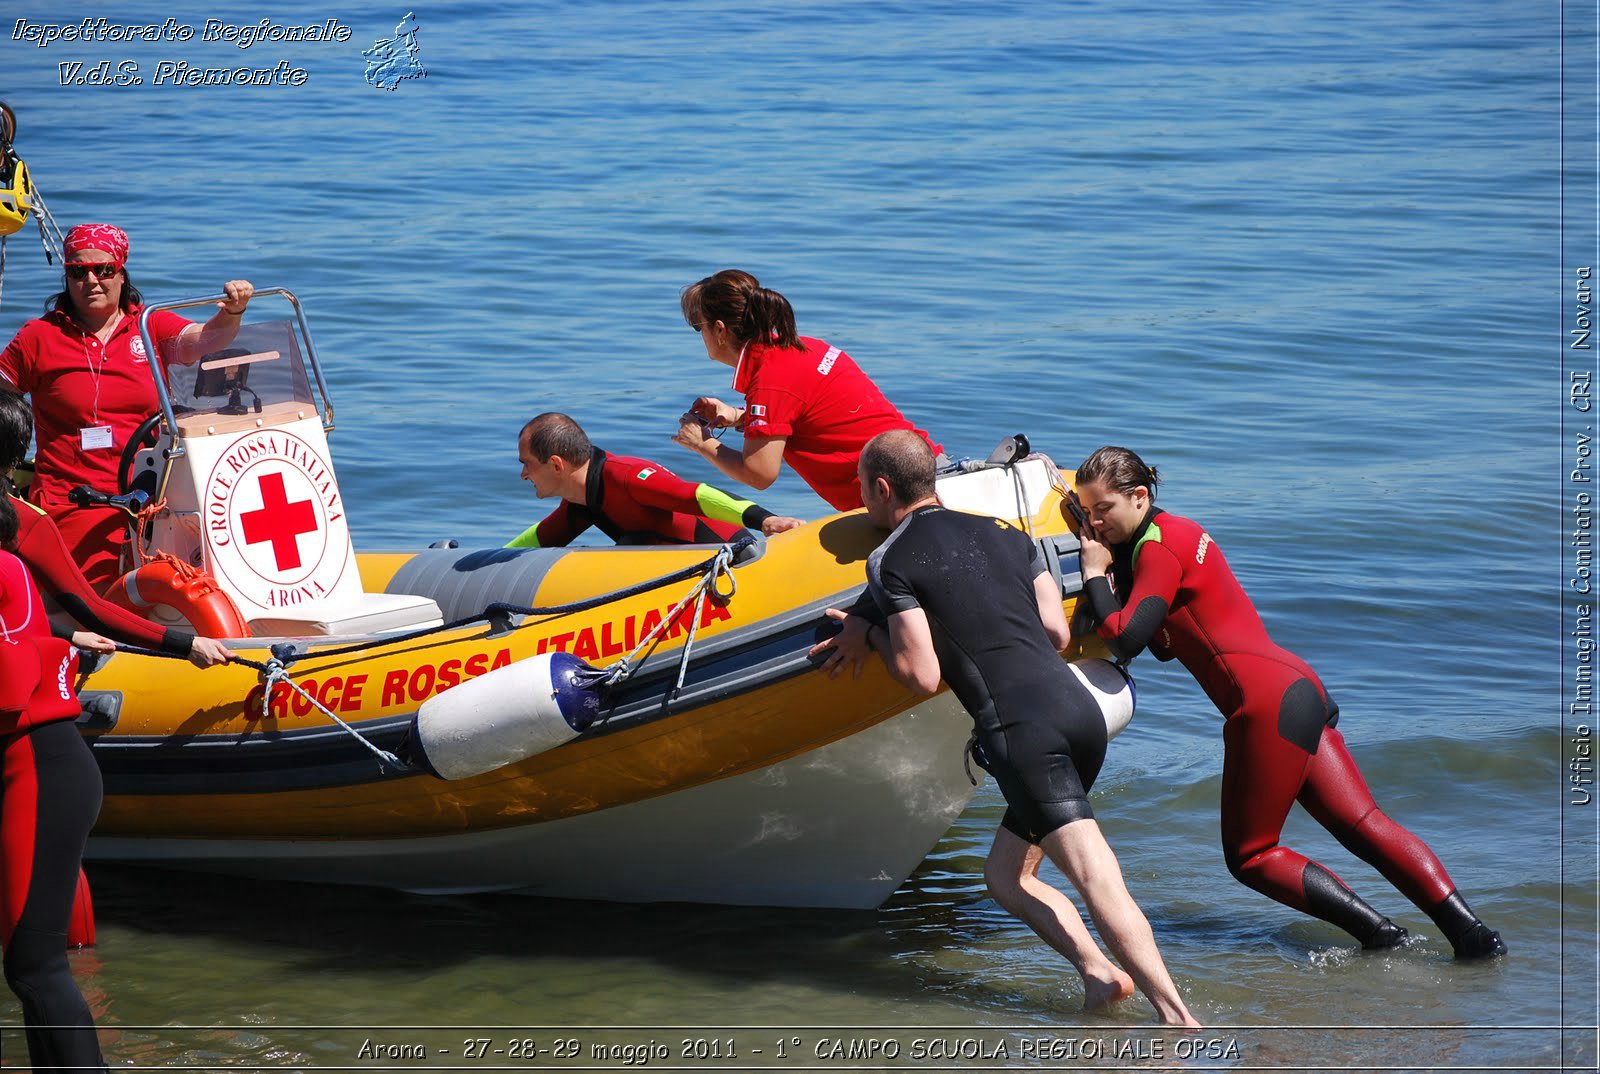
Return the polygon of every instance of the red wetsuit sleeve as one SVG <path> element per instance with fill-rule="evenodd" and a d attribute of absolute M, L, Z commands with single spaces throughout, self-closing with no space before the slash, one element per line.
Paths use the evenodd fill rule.
<path fill-rule="evenodd" d="M 537 526 L 537 535 L 540 547 L 564 547 L 592 525 L 588 513 L 563 499 L 556 508 Z"/>
<path fill-rule="evenodd" d="M 1098 631 L 1116 656 L 1130 658 L 1146 647 L 1170 612 L 1183 579 L 1183 567 L 1176 554 L 1158 541 L 1149 541 L 1142 547 L 1133 574 L 1132 591 L 1125 602 L 1119 602 L 1108 580 L 1104 576 L 1091 579 L 1085 586 L 1096 615 L 1101 621 Z"/>
<path fill-rule="evenodd" d="M 615 467 L 608 476 L 621 486 L 620 490 L 631 500 L 643 506 L 699 516 L 702 512 L 696 493 L 698 486 L 679 477 L 667 469 L 652 464 L 636 470 L 632 467 Z"/>
<path fill-rule="evenodd" d="M 73 561 L 52 520 L 27 504 L 17 505 L 20 526 L 15 553 L 28 567 L 44 590 L 49 592 L 69 615 L 83 626 L 117 640 L 184 656 L 189 654 L 194 635 L 186 631 L 165 629 L 105 600 L 95 593 Z"/>

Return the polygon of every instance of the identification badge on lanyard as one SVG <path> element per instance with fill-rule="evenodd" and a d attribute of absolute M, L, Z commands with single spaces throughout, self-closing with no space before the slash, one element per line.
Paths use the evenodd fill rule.
<path fill-rule="evenodd" d="M 113 445 L 112 427 L 104 425 L 96 425 L 80 429 L 81 448 L 86 451 L 111 449 Z"/>

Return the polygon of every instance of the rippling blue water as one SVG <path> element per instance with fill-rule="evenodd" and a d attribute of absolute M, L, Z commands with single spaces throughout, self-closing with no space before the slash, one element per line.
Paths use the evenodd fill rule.
<path fill-rule="evenodd" d="M 1098 790 L 1106 829 L 1199 1017 L 1219 1027 L 1399 1026 L 1358 1032 L 1280 1030 L 1251 1037 L 1244 1065 L 1552 1065 L 1561 1051 L 1551 1032 L 1443 1035 L 1417 1026 L 1546 1027 L 1595 1019 L 1563 1007 L 1561 957 L 1592 966 L 1594 934 L 1558 916 L 1593 921 L 1592 884 L 1561 878 L 1561 781 L 1556 690 L 1559 374 L 1543 341 L 1555 339 L 1558 6 L 1474 0 L 1450 5 L 816 3 L 780 8 L 693 0 L 596 6 L 462 4 L 416 9 L 424 77 L 387 92 L 365 85 L 361 53 L 404 15 L 282 3 L 247 16 L 295 24 L 339 17 L 354 30 L 348 44 L 50 44 L 0 39 L 0 93 L 20 114 L 19 145 L 62 224 L 108 218 L 131 232 L 135 278 L 154 300 L 208 293 L 236 275 L 304 298 L 339 410 L 334 446 L 360 546 L 412 547 L 444 535 L 497 544 L 543 510 L 518 481 L 512 438 L 524 418 L 550 407 L 575 413 L 600 443 L 712 480 L 712 470 L 667 441 L 684 403 L 729 388 L 677 314 L 677 290 L 718 267 L 743 266 L 792 299 L 802 331 L 838 342 L 953 453 L 979 455 L 1016 430 L 1068 466 L 1103 442 L 1127 443 L 1163 469 L 1165 506 L 1206 520 L 1280 641 L 1312 661 L 1341 701 L 1344 728 L 1384 806 L 1427 837 L 1515 954 L 1499 966 L 1456 966 L 1421 917 L 1302 816 L 1286 833 L 1427 940 L 1397 955 L 1352 957 L 1330 930 L 1265 902 L 1228 878 L 1216 847 L 1219 720 L 1180 668 L 1143 667 L 1140 720 L 1114 747 Z M 1000 803 L 988 788 L 915 878 L 876 916 L 554 906 L 492 900 L 430 902 L 308 889 L 274 891 L 106 871 L 98 963 L 79 962 L 107 1025 L 245 1025 L 207 1039 L 130 1030 L 107 1044 L 124 1061 L 295 1065 L 347 1054 L 289 1027 L 328 1024 L 708 1024 L 737 1009 L 740 1024 L 1055 1025 L 1080 1020 L 1072 974 L 984 896 L 979 872 Z M 303 87 L 62 87 L 58 62 L 262 67 L 286 59 L 309 72 Z M 24 235 L 10 244 L 0 334 L 6 338 L 57 286 Z M 188 2 L 120 7 L 115 20 L 203 23 L 213 10 Z M 790 474 L 762 498 L 776 510 L 817 516 L 824 506 Z M 1100 1027 L 1134 1023 L 1149 1013 L 1138 1004 Z"/>

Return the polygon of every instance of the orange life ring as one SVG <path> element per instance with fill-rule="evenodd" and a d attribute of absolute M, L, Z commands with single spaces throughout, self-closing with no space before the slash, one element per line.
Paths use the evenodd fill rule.
<path fill-rule="evenodd" d="M 249 626 L 236 604 L 217 584 L 213 577 L 168 554 L 161 554 L 118 580 L 104 595 L 108 601 L 143 617 L 154 606 L 166 606 L 183 616 L 197 635 L 209 637 L 241 638 L 251 636 Z"/>

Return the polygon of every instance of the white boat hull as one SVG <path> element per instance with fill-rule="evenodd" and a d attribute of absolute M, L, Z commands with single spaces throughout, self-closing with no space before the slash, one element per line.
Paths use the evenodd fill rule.
<path fill-rule="evenodd" d="M 349 840 L 90 839 L 88 857 L 269 878 L 389 887 L 421 893 L 513 892 L 550 897 L 635 902 L 679 901 L 741 905 L 872 908 L 886 900 L 933 847 L 976 793 L 962 763 L 972 721 L 948 691 L 905 713 L 826 746 L 757 771 L 597 812 L 526 826 L 440 837 Z"/>

